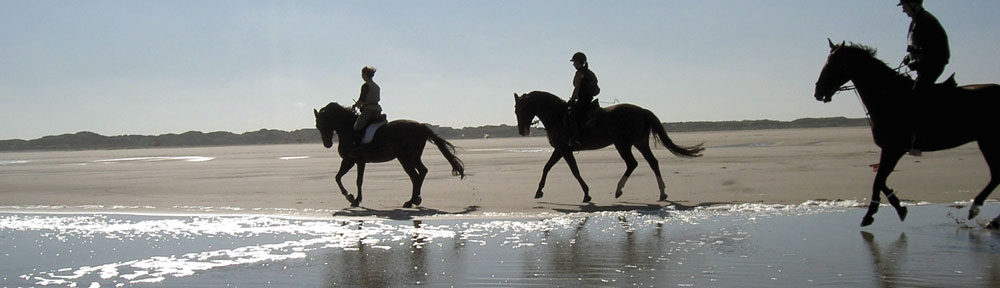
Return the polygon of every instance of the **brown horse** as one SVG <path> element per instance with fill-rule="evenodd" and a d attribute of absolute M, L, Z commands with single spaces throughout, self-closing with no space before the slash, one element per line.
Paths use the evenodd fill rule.
<path fill-rule="evenodd" d="M 923 151 L 935 151 L 954 148 L 973 141 L 977 142 L 991 172 L 991 178 L 988 184 L 974 199 L 969 211 L 969 220 L 975 217 L 986 199 L 1000 182 L 1000 134 L 994 114 L 1000 103 L 1000 86 L 993 84 L 984 84 L 933 88 L 934 95 L 925 99 L 911 95 L 914 81 L 905 75 L 899 74 L 875 56 L 875 50 L 866 46 L 842 43 L 838 45 L 829 42 L 831 51 L 816 84 L 814 97 L 820 101 L 829 102 L 840 87 L 849 81 L 853 82 L 864 106 L 869 111 L 874 141 L 881 149 L 880 161 L 874 182 L 870 206 L 860 226 L 870 225 L 878 209 L 880 197 L 879 192 L 883 192 L 902 221 L 906 217 L 907 209 L 901 205 L 893 190 L 886 185 L 887 179 L 902 156 L 913 146 Z M 1000 215 L 989 224 L 994 227 L 1000 224 Z"/>
<path fill-rule="evenodd" d="M 617 186 L 615 197 L 619 198 L 623 194 L 622 190 L 628 178 L 638 164 L 631 150 L 633 146 L 640 152 L 649 164 L 657 179 L 661 201 L 666 200 L 665 185 L 658 166 L 658 162 L 649 146 L 649 137 L 651 133 L 663 143 L 673 154 L 683 157 L 699 157 L 704 149 L 701 144 L 689 147 L 682 147 L 674 144 L 667 134 L 658 118 L 650 111 L 635 105 L 627 104 L 618 104 L 598 110 L 594 127 L 583 131 L 579 140 L 581 147 L 573 148 L 568 145 L 569 130 L 567 125 L 568 103 L 556 96 L 547 92 L 535 91 L 520 96 L 514 93 L 515 111 L 520 135 L 527 136 L 534 118 L 538 117 L 546 129 L 548 141 L 554 150 L 544 167 L 535 198 L 543 197 L 543 189 L 547 175 L 552 166 L 561 158 L 567 162 L 572 173 L 582 187 L 584 194 L 583 202 L 590 202 L 589 188 L 580 175 L 577 164 L 572 152 L 578 150 L 596 150 L 613 144 L 626 164 L 626 169 Z"/>
<path fill-rule="evenodd" d="M 342 193 L 354 208 L 362 202 L 362 186 L 365 164 L 383 162 L 397 159 L 412 181 L 412 192 L 411 199 L 405 202 L 403 207 L 408 208 L 421 204 L 420 190 L 428 170 L 420 159 L 427 140 L 435 144 L 453 168 L 452 174 L 465 179 L 463 162 L 454 155 L 455 149 L 452 144 L 438 136 L 426 125 L 410 120 L 397 120 L 389 122 L 379 129 L 370 143 L 364 144 L 359 153 L 350 153 L 355 147 L 353 127 L 358 115 L 352 111 L 336 103 L 331 103 L 318 111 L 314 110 L 317 128 L 322 136 L 323 144 L 326 148 L 331 148 L 333 144 L 332 138 L 335 132 L 338 136 L 338 152 L 342 160 L 340 168 L 335 177 L 337 183 Z M 342 183 L 342 178 L 354 165 L 358 165 L 357 178 L 358 193 L 356 198 L 348 192 Z"/>

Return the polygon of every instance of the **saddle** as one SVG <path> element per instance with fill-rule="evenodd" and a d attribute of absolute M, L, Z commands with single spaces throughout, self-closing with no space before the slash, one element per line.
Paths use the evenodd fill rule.
<path fill-rule="evenodd" d="M 583 119 L 581 128 L 585 128 L 585 129 L 594 127 L 596 124 L 597 113 L 601 107 L 600 106 L 598 99 L 595 98 L 590 104 L 585 107 L 587 107 L 583 112 Z"/>
<path fill-rule="evenodd" d="M 387 124 L 387 116 L 384 114 L 380 114 L 374 117 L 364 131 L 364 134 L 362 138 L 361 144 L 368 144 L 373 140 L 374 136 L 378 129 Z"/>
<path fill-rule="evenodd" d="M 957 82 L 955 79 L 955 74 L 953 73 L 944 81 L 940 83 L 936 83 L 930 86 L 928 90 L 930 90 L 923 94 L 934 94 L 946 92 L 958 87 Z"/>

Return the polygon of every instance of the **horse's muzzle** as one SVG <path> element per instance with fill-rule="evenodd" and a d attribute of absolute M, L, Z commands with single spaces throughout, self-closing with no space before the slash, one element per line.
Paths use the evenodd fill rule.
<path fill-rule="evenodd" d="M 836 90 L 836 89 L 824 91 L 817 88 L 816 92 L 815 92 L 814 96 L 817 101 L 821 101 L 825 103 L 831 102 L 833 94 L 835 94 Z"/>

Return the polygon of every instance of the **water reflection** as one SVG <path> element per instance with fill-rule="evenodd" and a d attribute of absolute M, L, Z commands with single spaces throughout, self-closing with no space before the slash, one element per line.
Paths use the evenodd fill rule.
<path fill-rule="evenodd" d="M 983 268 L 987 271 L 985 279 L 980 279 L 993 283 L 1000 283 L 1000 255 L 1000 244 L 1000 233 L 996 232 L 984 233 L 975 233 L 978 231 L 969 231 L 968 234 L 970 245 L 972 249 L 972 253 L 970 253 L 974 263 L 983 263 Z"/>
<path fill-rule="evenodd" d="M 870 253 L 873 264 L 873 271 L 877 284 L 881 287 L 889 288 L 896 287 L 900 276 L 900 266 L 906 263 L 907 238 L 905 233 L 901 233 L 897 240 L 889 245 L 887 251 L 882 252 L 879 245 L 875 240 L 875 235 L 865 231 L 860 231 L 863 240 Z"/>
<path fill-rule="evenodd" d="M 348 249 L 330 254 L 324 264 L 328 266 L 326 281 L 326 287 L 341 287 L 345 285 L 372 287 L 392 287 L 417 285 L 428 282 L 428 267 L 426 251 L 424 248 L 426 235 L 420 234 L 417 229 L 408 238 L 398 239 L 403 242 L 390 241 L 384 245 L 372 244 L 377 242 L 363 238 L 358 240 L 357 250 Z M 414 228 L 421 228 L 422 220 L 412 220 Z M 357 229 L 362 230 L 366 222 L 357 220 Z"/>

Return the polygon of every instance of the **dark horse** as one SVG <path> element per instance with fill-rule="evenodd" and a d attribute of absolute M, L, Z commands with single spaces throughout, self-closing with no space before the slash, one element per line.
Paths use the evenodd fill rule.
<path fill-rule="evenodd" d="M 583 202 L 590 202 L 589 188 L 580 175 L 577 164 L 572 152 L 576 150 L 591 150 L 603 148 L 613 144 L 626 164 L 626 169 L 617 186 L 615 197 L 619 198 L 628 178 L 638 164 L 630 148 L 636 147 L 650 165 L 657 179 L 661 201 L 665 200 L 667 196 L 657 161 L 649 147 L 649 136 L 652 132 L 674 155 L 685 157 L 699 157 L 704 149 L 701 144 L 689 147 L 682 147 L 674 144 L 667 134 L 658 118 L 649 110 L 630 104 L 618 104 L 598 110 L 594 127 L 582 133 L 580 141 L 583 146 L 572 149 L 568 144 L 569 131 L 566 123 L 568 103 L 548 92 L 535 91 L 520 96 L 515 93 L 515 111 L 520 135 L 525 136 L 529 134 L 533 119 L 537 116 L 545 127 L 549 144 L 555 149 L 544 167 L 535 198 L 540 198 L 544 195 L 542 191 L 549 170 L 560 158 L 565 159 L 572 173 L 582 187 L 584 194 Z"/>
<path fill-rule="evenodd" d="M 386 162 L 394 159 L 398 160 L 412 181 L 412 194 L 410 200 L 406 201 L 403 207 L 408 208 L 421 203 L 420 190 L 428 170 L 421 160 L 421 156 L 427 141 L 434 143 L 452 167 L 452 175 L 464 177 L 464 167 L 462 161 L 454 155 L 455 149 L 452 144 L 438 136 L 426 125 L 410 120 L 393 120 L 380 128 L 371 142 L 365 145 L 360 153 L 349 153 L 355 148 L 353 126 L 358 115 L 352 111 L 336 103 L 331 103 L 318 111 L 314 110 L 317 128 L 321 134 L 324 147 L 331 148 L 333 144 L 332 138 L 335 131 L 338 136 L 338 152 L 342 159 L 340 168 L 335 177 L 337 183 L 342 193 L 354 208 L 362 202 L 362 183 L 366 163 Z M 342 178 L 354 165 L 358 165 L 357 178 L 358 194 L 356 198 L 347 191 L 342 183 Z"/>
<path fill-rule="evenodd" d="M 953 148 L 973 141 L 977 142 L 991 172 L 991 178 L 988 184 L 974 199 L 969 211 L 969 220 L 979 213 L 980 207 L 1000 182 L 1000 135 L 994 113 L 1000 103 L 1000 86 L 993 84 L 967 85 L 958 87 L 943 85 L 933 88 L 933 97 L 922 98 L 911 95 L 914 81 L 905 75 L 900 74 L 875 57 L 875 50 L 866 46 L 842 43 L 838 45 L 829 42 L 831 51 L 816 84 L 815 97 L 818 101 L 829 102 L 840 87 L 849 81 L 853 82 L 864 106 L 869 111 L 874 143 L 882 149 L 869 207 L 861 225 L 865 227 L 874 221 L 873 216 L 879 208 L 880 191 L 884 193 L 902 221 L 908 212 L 885 182 L 904 153 L 913 146 L 923 151 L 935 151 Z M 990 225 L 1000 224 L 1000 217 L 996 217 Z"/>

